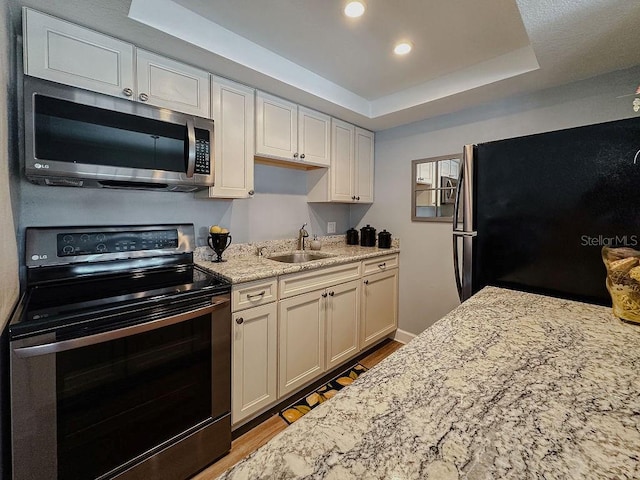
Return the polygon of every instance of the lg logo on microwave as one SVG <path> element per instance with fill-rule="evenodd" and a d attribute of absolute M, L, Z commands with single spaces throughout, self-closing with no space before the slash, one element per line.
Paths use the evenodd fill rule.
<path fill-rule="evenodd" d="M 34 166 L 34 168 L 39 169 L 48 169 L 50 168 L 48 164 L 35 163 Z"/>
<path fill-rule="evenodd" d="M 48 256 L 47 254 L 37 255 L 39 254 L 35 254 L 30 258 L 34 261 L 41 260 L 45 260 L 49 257 Z"/>

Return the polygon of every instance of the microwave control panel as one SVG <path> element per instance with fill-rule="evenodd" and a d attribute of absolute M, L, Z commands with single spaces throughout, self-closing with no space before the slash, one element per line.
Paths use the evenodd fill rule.
<path fill-rule="evenodd" d="M 211 168 L 210 155 L 210 141 L 203 139 L 196 139 L 195 170 L 194 172 L 197 174 L 203 174 L 208 175 L 211 173 L 210 168 Z"/>

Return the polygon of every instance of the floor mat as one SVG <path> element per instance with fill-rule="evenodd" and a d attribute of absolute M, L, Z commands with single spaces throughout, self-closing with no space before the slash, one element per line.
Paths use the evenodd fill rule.
<path fill-rule="evenodd" d="M 343 372 L 313 392 L 295 402 L 280 412 L 280 416 L 289 424 L 294 422 L 320 404 L 330 399 L 341 389 L 349 385 L 363 373 L 368 369 L 358 363 Z"/>

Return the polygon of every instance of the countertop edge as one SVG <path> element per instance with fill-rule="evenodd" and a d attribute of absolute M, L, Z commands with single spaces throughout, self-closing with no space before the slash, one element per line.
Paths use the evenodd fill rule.
<path fill-rule="evenodd" d="M 242 257 L 230 259 L 222 264 L 209 261 L 195 260 L 197 265 L 220 278 L 233 284 L 237 284 L 324 268 L 336 265 L 360 261 L 377 257 L 400 253 L 400 247 L 394 247 L 387 249 L 382 249 L 375 247 L 352 247 L 342 246 L 337 248 L 323 249 L 321 253 L 333 255 L 326 258 L 297 264 L 289 264 L 255 256 Z M 343 253 L 345 249 L 358 250 L 354 252 Z M 271 256 L 291 252 L 277 252 L 269 256 Z M 238 274 L 232 270 L 240 270 Z M 363 249 L 372 251 L 359 251 Z"/>

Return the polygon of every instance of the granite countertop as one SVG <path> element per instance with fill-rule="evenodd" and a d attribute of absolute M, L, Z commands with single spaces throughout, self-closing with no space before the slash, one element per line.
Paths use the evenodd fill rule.
<path fill-rule="evenodd" d="M 208 247 L 199 247 L 195 253 L 195 260 L 196 264 L 232 283 L 240 283 L 341 264 L 400 252 L 399 243 L 397 239 L 393 241 L 392 248 L 386 249 L 346 245 L 344 236 L 321 237 L 322 245 L 321 251 L 314 251 L 307 249 L 310 253 L 318 253 L 327 257 L 305 263 L 290 264 L 271 260 L 267 257 L 295 251 L 297 240 L 291 239 L 287 240 L 267 241 L 259 243 L 232 245 L 222 256 L 226 261 L 222 263 L 211 262 L 212 252 Z M 257 250 L 261 247 L 266 247 L 266 256 L 257 256 Z"/>
<path fill-rule="evenodd" d="M 484 289 L 325 403 L 321 404 L 221 477 L 225 479 L 399 479 L 592 478 L 640 478 L 640 327 L 616 320 L 609 308 L 491 287 Z"/>

